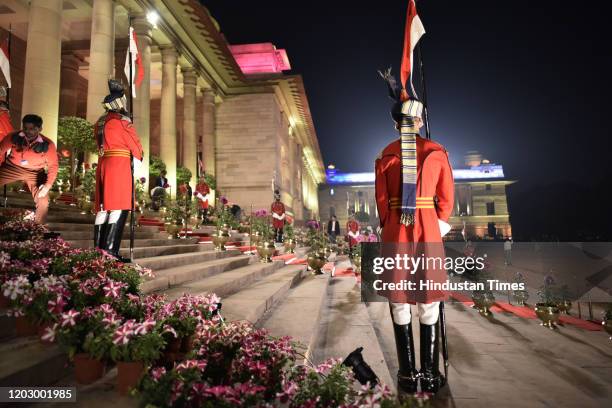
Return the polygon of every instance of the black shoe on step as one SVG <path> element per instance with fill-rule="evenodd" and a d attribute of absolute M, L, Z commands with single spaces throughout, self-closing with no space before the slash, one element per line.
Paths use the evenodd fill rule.
<path fill-rule="evenodd" d="M 119 252 L 123 235 L 123 232 L 129 211 L 123 209 L 116 223 L 108 224 L 108 230 L 106 236 L 104 249 L 111 255 L 122 262 L 130 263 L 130 260 L 119 255 Z"/>
<path fill-rule="evenodd" d="M 405 393 L 413 394 L 417 392 L 418 376 L 415 366 L 415 351 L 411 324 L 401 325 L 393 323 L 396 346 L 399 368 L 397 376 L 398 380 L 398 388 Z"/>

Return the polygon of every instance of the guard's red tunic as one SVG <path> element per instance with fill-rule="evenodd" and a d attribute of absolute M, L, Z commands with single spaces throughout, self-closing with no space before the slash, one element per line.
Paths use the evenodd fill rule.
<path fill-rule="evenodd" d="M 196 197 L 198 198 L 199 205 L 201 209 L 207 209 L 209 205 L 208 199 L 207 198 L 203 200 L 198 197 L 198 194 L 205 196 L 210 193 L 210 189 L 208 185 L 205 183 L 198 183 L 195 190 L 196 192 Z"/>
<path fill-rule="evenodd" d="M 282 215 L 285 215 L 285 207 L 283 203 L 279 201 L 276 201 L 272 203 L 271 208 L 271 212 L 279 217 L 281 217 L 281 219 L 276 218 L 273 214 L 272 221 L 273 228 L 277 229 L 282 228 L 284 227 L 285 219 L 286 218 Z"/>
<path fill-rule="evenodd" d="M 0 110 L 0 141 L 8 134 L 12 132 L 14 130 L 10 120 L 10 115 L 8 111 L 4 110 Z"/>
<path fill-rule="evenodd" d="M 96 198 L 95 205 L 96 211 L 125 210 L 130 210 L 132 206 L 132 178 L 130 160 L 130 155 L 141 161 L 143 157 L 143 149 L 135 130 L 129 118 L 118 113 L 109 112 L 104 126 L 104 140 L 103 145 L 104 153 L 98 160 L 98 165 L 96 171 Z M 94 128 L 94 138 L 98 130 L 98 123 Z"/>
<path fill-rule="evenodd" d="M 407 226 L 400 224 L 401 208 L 396 204 L 401 203 L 402 191 L 400 139 L 389 144 L 381 153 L 375 163 L 376 178 L 375 183 L 377 207 L 381 226 L 383 230 L 381 239 L 383 243 L 419 243 L 427 256 L 444 258 L 444 252 L 438 219 L 447 222 L 452 212 L 454 203 L 454 181 L 446 150 L 441 145 L 417 136 L 417 195 L 427 203 L 429 198 L 435 199 L 435 205 L 428 204 L 430 208 L 419 208 L 418 198 L 414 225 Z M 437 291 L 429 291 L 422 293 L 407 291 L 400 296 L 396 290 L 391 293 L 383 294 L 393 301 L 401 303 L 428 303 L 444 299 L 444 293 Z M 446 271 L 433 267 L 423 271 L 419 279 L 435 280 L 446 279 Z M 384 282 L 398 282 L 400 277 L 397 273 L 393 276 L 383 275 Z"/>

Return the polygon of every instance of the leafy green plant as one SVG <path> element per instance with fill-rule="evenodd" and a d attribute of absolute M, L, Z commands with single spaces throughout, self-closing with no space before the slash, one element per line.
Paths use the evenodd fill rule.
<path fill-rule="evenodd" d="M 207 173 L 203 175 L 206 183 L 209 187 L 212 190 L 216 190 L 216 178 L 212 175 Z"/>
<path fill-rule="evenodd" d="M 286 239 L 295 239 L 295 232 L 293 224 L 286 224 L 284 227 L 284 235 Z"/>
<path fill-rule="evenodd" d="M 544 283 L 537 292 L 540 298 L 542 303 L 548 306 L 556 306 L 560 299 L 559 295 L 559 291 L 555 281 L 552 276 L 548 275 L 544 278 Z"/>
<path fill-rule="evenodd" d="M 192 172 L 187 168 L 182 166 L 178 166 L 176 170 L 177 174 L 176 173 L 177 184 L 180 185 L 184 183 L 189 183 L 192 177 Z"/>
<path fill-rule="evenodd" d="M 363 211 L 356 212 L 354 216 L 357 221 L 364 223 L 366 223 L 370 221 L 370 215 L 367 213 Z"/>
<path fill-rule="evenodd" d="M 151 155 L 149 161 L 149 173 L 151 177 L 159 177 L 161 173 L 161 172 L 166 170 L 166 164 L 162 161 L 160 157 L 158 156 Z"/>
<path fill-rule="evenodd" d="M 58 128 L 57 132 L 58 140 L 58 145 L 69 150 L 70 150 L 70 177 L 72 189 L 76 183 L 76 159 L 79 154 L 84 153 L 94 153 L 97 149 L 97 145 L 93 133 L 93 125 L 86 120 L 82 118 L 71 116 L 60 117 L 58 124 Z"/>

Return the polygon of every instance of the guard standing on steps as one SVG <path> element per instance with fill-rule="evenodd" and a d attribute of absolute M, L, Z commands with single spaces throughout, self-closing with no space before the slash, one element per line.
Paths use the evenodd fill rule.
<path fill-rule="evenodd" d="M 121 261 L 128 262 L 130 261 L 119 256 L 119 252 L 124 228 L 129 212 L 133 205 L 134 195 L 131 163 L 133 159 L 135 168 L 141 163 L 143 156 L 143 150 L 126 108 L 127 102 L 121 82 L 111 79 L 108 83 L 110 93 L 104 98 L 103 105 L 106 111 L 95 124 L 94 133 L 97 142 L 99 158 L 96 173 L 96 194 L 95 207 L 97 212 L 94 229 L 94 245 L 98 248 L 103 249 Z"/>
<path fill-rule="evenodd" d="M 391 113 L 400 137 L 384 148 L 377 158 L 375 164 L 375 192 L 383 245 L 383 256 L 406 255 L 414 258 L 421 256 L 428 261 L 435 258 L 445 259 L 442 238 L 450 229 L 448 222 L 454 203 L 454 185 L 452 171 L 446 151 L 441 145 L 419 136 L 419 130 L 424 124 L 423 117 L 424 105 L 418 99 L 412 83 L 413 49 L 425 31 L 417 13 L 414 0 L 409 0 L 407 19 L 404 38 L 405 42 L 401 68 L 401 83 L 399 87 L 389 70 L 380 75 L 386 80 L 393 103 Z M 399 363 L 398 388 L 407 393 L 415 393 L 419 382 L 423 393 L 435 393 L 447 382 L 439 369 L 439 340 L 440 303 L 445 297 L 445 292 L 429 290 L 406 290 L 402 291 L 378 291 L 379 295 L 385 296 L 389 300 Z M 427 263 L 426 267 L 412 269 L 407 273 L 394 269 L 382 279 L 388 282 L 398 282 L 402 279 L 410 278 L 418 287 L 421 282 L 438 282 L 448 279 L 442 263 Z M 411 304 L 416 304 L 419 313 L 420 327 L 420 372 L 416 368 L 414 344 L 411 322 Z M 388 248 L 393 248 L 394 254 L 385 254 Z"/>
<path fill-rule="evenodd" d="M 275 234 L 275 242 L 279 243 L 283 243 L 283 233 L 286 215 L 285 210 L 285 205 L 281 202 L 281 198 L 279 190 L 274 190 L 274 201 L 271 206 L 272 220 L 272 224 Z"/>

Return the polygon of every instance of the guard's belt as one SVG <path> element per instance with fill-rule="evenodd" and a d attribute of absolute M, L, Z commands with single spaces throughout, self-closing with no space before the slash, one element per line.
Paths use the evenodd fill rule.
<path fill-rule="evenodd" d="M 130 158 L 131 154 L 130 150 L 118 149 L 111 149 L 109 150 L 104 150 L 103 156 L 101 157 L 125 157 Z"/>
<path fill-rule="evenodd" d="M 434 197 L 416 197 L 416 209 L 435 209 Z M 389 199 L 390 209 L 402 209 L 402 201 L 401 197 L 392 197 Z"/>

